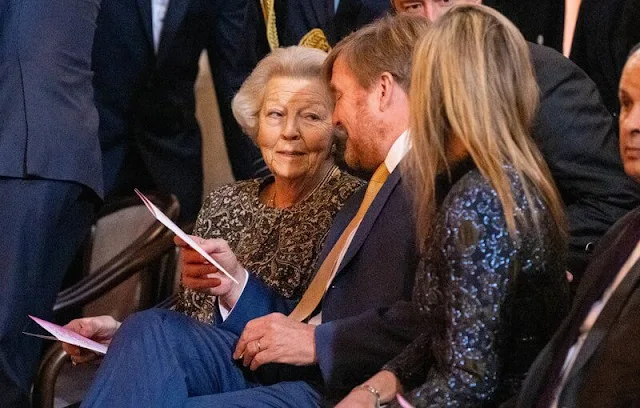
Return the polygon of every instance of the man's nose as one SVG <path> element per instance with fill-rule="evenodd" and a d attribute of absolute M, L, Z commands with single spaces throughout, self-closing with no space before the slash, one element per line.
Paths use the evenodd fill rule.
<path fill-rule="evenodd" d="M 426 1 L 423 9 L 426 17 L 432 22 L 434 22 L 438 17 L 436 7 L 431 1 Z"/>
<path fill-rule="evenodd" d="M 640 103 L 636 103 L 628 114 L 624 120 L 624 123 L 621 123 L 621 128 L 627 128 L 630 133 L 635 135 L 640 134 Z"/>

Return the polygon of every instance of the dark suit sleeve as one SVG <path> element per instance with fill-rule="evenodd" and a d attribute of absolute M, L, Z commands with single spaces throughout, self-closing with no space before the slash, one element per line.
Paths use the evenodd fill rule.
<path fill-rule="evenodd" d="M 249 278 L 242 294 L 238 301 L 225 321 L 218 325 L 240 336 L 246 324 L 251 320 L 268 314 L 277 312 L 285 314 L 289 314 L 295 306 L 296 302 L 288 300 L 277 294 L 256 277 L 249 272 Z"/>
<path fill-rule="evenodd" d="M 566 206 L 571 237 L 570 246 L 571 256 L 584 257 L 584 249 L 587 243 L 597 241 L 612 224 L 640 202 L 640 188 L 624 173 L 618 150 L 618 140 L 612 118 L 604 106 L 594 83 L 577 66 L 557 52 L 548 48 L 531 44 L 532 57 L 541 93 L 540 109 L 534 128 L 534 137 L 548 164 Z"/>
<path fill-rule="evenodd" d="M 254 20 L 261 17 L 256 10 L 255 0 L 242 0 L 224 1 L 220 0 L 214 3 L 214 11 L 213 28 L 207 48 L 212 77 L 214 82 L 223 127 L 226 146 L 234 177 L 238 180 L 252 178 L 264 168 L 264 164 L 261 154 L 249 137 L 244 134 L 232 114 L 231 103 L 233 97 L 262 56 L 257 53 L 255 39 L 257 22 Z M 247 34 L 254 33 L 254 36 Z"/>
<path fill-rule="evenodd" d="M 384 362 L 389 360 L 398 354 L 415 338 L 423 331 L 423 320 L 411 302 L 399 301 L 390 307 L 370 310 L 358 315 L 321 324 L 316 329 L 315 337 L 316 341 L 316 354 L 319 366 L 326 384 L 335 389 L 346 391 L 365 380 L 378 371 Z M 369 296 L 377 296 L 380 294 L 372 293 Z"/>

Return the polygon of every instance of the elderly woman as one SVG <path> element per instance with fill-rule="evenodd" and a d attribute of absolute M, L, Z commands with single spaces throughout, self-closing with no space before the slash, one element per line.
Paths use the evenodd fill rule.
<path fill-rule="evenodd" d="M 361 180 L 342 171 L 334 163 L 336 140 L 331 122 L 333 103 L 328 86 L 321 75 L 321 67 L 326 55 L 323 51 L 302 47 L 290 47 L 276 50 L 262 60 L 247 79 L 234 99 L 232 106 L 236 119 L 261 150 L 272 176 L 221 186 L 208 195 L 199 214 L 195 227 L 195 238 L 206 247 L 209 238 L 223 238 L 246 267 L 266 284 L 287 298 L 296 299 L 304 292 L 312 277 L 313 267 L 333 218 L 347 199 L 363 184 Z M 216 278 L 201 278 L 197 271 L 208 266 L 199 254 L 177 240 L 182 249 L 184 290 L 175 309 L 206 324 L 213 323 L 218 308 L 214 304 L 214 288 L 221 282 Z M 120 326 L 119 322 L 108 316 L 72 320 L 66 327 L 102 342 L 109 342 Z M 93 358 L 93 354 L 65 343 L 64 347 L 76 363 Z M 219 310 L 225 315 L 231 307 L 222 303 Z"/>
<path fill-rule="evenodd" d="M 392 400 L 398 392 L 408 391 L 408 400 L 417 407 L 495 406 L 516 391 L 532 361 L 548 340 L 567 310 L 568 294 L 563 262 L 565 240 L 563 207 L 548 170 L 529 134 L 537 103 L 538 93 L 526 44 L 518 30 L 505 18 L 494 10 L 481 6 L 456 6 L 432 26 L 415 50 L 410 95 L 412 148 L 406 170 L 415 182 L 418 236 L 421 247 L 422 260 L 416 275 L 413 300 L 423 314 L 428 329 L 377 374 L 356 388 L 340 403 L 339 407 L 372 407 Z"/>
<path fill-rule="evenodd" d="M 233 101 L 232 108 L 237 121 L 261 150 L 263 157 L 273 176 L 262 179 L 239 182 L 218 188 L 206 198 L 196 222 L 194 234 L 202 238 L 224 238 L 243 265 L 286 298 L 299 298 L 309 284 L 313 267 L 322 243 L 334 216 L 348 197 L 363 184 L 360 180 L 338 169 L 333 161 L 336 143 L 331 123 L 333 104 L 327 85 L 320 77 L 320 69 L 326 55 L 323 51 L 301 47 L 289 47 L 276 50 L 261 61 L 243 85 Z M 212 322 L 215 297 L 205 291 L 218 283 L 217 279 L 202 279 L 190 276 L 190 272 L 202 264 L 202 259 L 194 251 L 182 245 L 186 264 L 183 273 L 183 285 L 187 287 L 183 292 L 177 309 L 203 322 Z"/>

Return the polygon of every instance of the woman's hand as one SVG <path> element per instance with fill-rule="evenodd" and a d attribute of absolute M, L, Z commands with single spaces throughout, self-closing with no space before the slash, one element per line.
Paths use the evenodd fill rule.
<path fill-rule="evenodd" d="M 96 317 L 82 318 L 73 320 L 63 327 L 97 342 L 108 345 L 118 329 L 122 324 L 110 316 L 100 316 Z M 64 351 L 71 356 L 72 362 L 75 364 L 85 363 L 96 359 L 99 355 L 93 351 L 63 342 L 62 345 Z"/>
<path fill-rule="evenodd" d="M 173 241 L 181 250 L 182 276 L 182 283 L 185 287 L 219 297 L 220 302 L 227 308 L 232 308 L 242 292 L 246 276 L 246 272 L 224 239 L 205 239 L 194 236 L 190 237 L 240 283 L 236 284 L 216 267 L 208 262 L 204 257 L 186 244 L 183 240 L 176 236 Z"/>

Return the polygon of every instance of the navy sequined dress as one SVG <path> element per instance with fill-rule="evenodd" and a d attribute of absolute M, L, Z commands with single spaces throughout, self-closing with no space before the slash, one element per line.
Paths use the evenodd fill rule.
<path fill-rule="evenodd" d="M 569 297 L 564 268 L 564 241 L 540 197 L 532 193 L 532 203 L 528 202 L 516 172 L 506 166 L 516 198 L 516 211 L 526 219 L 530 218 L 526 209 L 533 206 L 538 215 L 540 228 L 526 228 L 516 219 L 517 229 L 515 238 L 510 236 L 497 193 L 470 161 L 465 161 L 453 174 L 452 182 L 438 194 L 443 199 L 417 274 L 413 298 L 426 319 L 426 331 L 383 368 L 394 373 L 402 383 L 409 399 L 416 407 L 471 406 L 495 406 L 516 393 L 531 363 L 549 339 L 568 310 Z"/>

